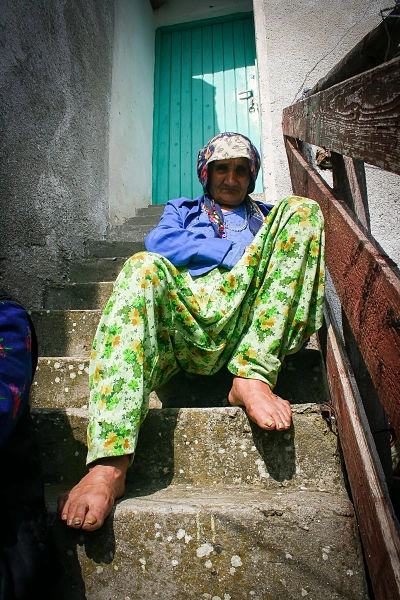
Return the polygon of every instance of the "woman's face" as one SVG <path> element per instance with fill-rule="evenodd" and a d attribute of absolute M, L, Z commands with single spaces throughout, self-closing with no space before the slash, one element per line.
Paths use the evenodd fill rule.
<path fill-rule="evenodd" d="M 211 162 L 208 166 L 208 187 L 210 195 L 224 210 L 231 210 L 236 208 L 243 202 L 247 195 L 247 191 L 250 183 L 250 171 L 248 158 L 235 158 L 233 159 L 219 160 Z"/>

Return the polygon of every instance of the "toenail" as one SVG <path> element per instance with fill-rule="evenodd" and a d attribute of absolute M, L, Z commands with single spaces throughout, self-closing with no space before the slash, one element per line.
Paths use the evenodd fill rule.
<path fill-rule="evenodd" d="M 73 521 L 73 525 L 76 526 L 80 526 L 81 524 L 81 519 L 79 518 L 74 518 Z"/>

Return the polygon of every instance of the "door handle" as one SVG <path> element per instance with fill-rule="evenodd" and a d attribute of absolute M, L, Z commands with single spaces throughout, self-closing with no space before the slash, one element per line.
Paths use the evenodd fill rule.
<path fill-rule="evenodd" d="M 254 95 L 253 90 L 245 90 L 247 91 L 239 92 L 238 95 L 238 99 L 241 100 L 248 100 L 252 98 L 253 98 Z"/>

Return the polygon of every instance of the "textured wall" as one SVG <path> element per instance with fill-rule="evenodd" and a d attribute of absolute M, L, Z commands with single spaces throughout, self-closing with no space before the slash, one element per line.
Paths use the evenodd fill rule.
<path fill-rule="evenodd" d="M 73 255 L 82 255 L 84 238 L 101 237 L 107 226 L 108 119 L 111 88 L 111 50 L 113 27 L 113 3 L 91 0 L 1 0 L 0 19 L 0 125 L 1 129 L 0 198 L 1 214 L 0 285 L 7 288 L 30 308 L 40 306 L 43 283 L 47 280 L 60 280 L 65 272 L 68 259 Z"/>
<path fill-rule="evenodd" d="M 281 127 L 283 108 L 299 100 L 304 88 L 311 88 L 335 66 L 361 39 L 381 22 L 380 10 L 392 5 L 384 0 L 353 0 L 347 3 L 342 0 L 332 0 L 328 3 L 321 0 L 253 0 L 256 24 L 257 49 L 262 107 L 264 178 L 268 200 L 273 201 L 291 193 L 291 185 Z M 395 262 L 400 262 L 400 235 L 393 236 L 393 231 L 399 231 L 400 224 L 399 211 L 400 200 L 399 187 L 400 177 L 371 168 L 367 168 L 368 186 L 372 233 Z"/>

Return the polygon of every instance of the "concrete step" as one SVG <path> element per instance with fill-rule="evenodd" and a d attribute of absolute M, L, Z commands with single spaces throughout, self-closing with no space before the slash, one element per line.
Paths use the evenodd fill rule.
<path fill-rule="evenodd" d="M 150 214 L 154 215 L 161 216 L 165 208 L 165 204 L 161 204 L 157 205 L 151 205 L 137 209 L 137 214 L 138 216 L 143 215 L 150 215 Z"/>
<path fill-rule="evenodd" d="M 52 284 L 47 287 L 44 293 L 43 300 L 44 309 L 64 310 L 69 309 L 77 310 L 94 309 L 103 310 L 111 294 L 114 284 L 113 280 L 104 282 L 73 283 L 63 284 Z"/>
<path fill-rule="evenodd" d="M 322 416 L 319 406 L 311 404 L 293 406 L 293 427 L 287 432 L 266 432 L 255 426 L 240 407 L 186 408 L 151 409 L 142 426 L 134 462 L 128 473 L 128 482 L 136 489 L 152 489 L 173 484 L 200 486 L 228 485 L 247 486 L 259 485 L 266 488 L 292 488 L 300 490 L 304 486 L 309 489 L 328 491 L 339 491 L 344 487 L 337 445 L 337 439 Z M 42 456 L 42 468 L 46 484 L 63 484 L 67 487 L 73 484 L 85 473 L 87 417 L 87 409 L 34 409 L 33 414 Z"/>
<path fill-rule="evenodd" d="M 118 230 L 121 231 L 125 229 L 130 229 L 133 227 L 145 225 L 150 225 L 154 228 L 158 223 L 163 210 L 150 210 L 146 209 L 137 212 L 136 216 L 126 220 L 122 225 L 118 226 Z"/>
<path fill-rule="evenodd" d="M 135 221 L 136 217 L 127 221 L 121 226 L 111 229 L 108 235 L 108 241 L 118 241 L 143 242 L 146 235 L 150 231 L 157 225 L 159 218 L 152 219 L 148 222 L 142 223 Z"/>
<path fill-rule="evenodd" d="M 38 364 L 31 390 L 31 404 L 34 409 L 38 408 L 65 409 L 74 407 L 78 408 L 87 407 L 89 399 L 89 384 L 88 380 L 89 362 L 89 358 L 61 357 L 39 357 Z"/>
<path fill-rule="evenodd" d="M 102 310 L 46 310 L 29 311 L 37 333 L 38 341 L 39 356 L 44 357 L 68 357 L 73 356 L 82 358 L 89 357 L 95 332 L 102 313 Z"/>
<path fill-rule="evenodd" d="M 97 257 L 98 258 L 129 257 L 138 252 L 144 250 L 145 247 L 143 241 L 126 241 L 94 240 L 87 240 L 85 244 L 85 253 L 86 257 L 91 258 Z"/>
<path fill-rule="evenodd" d="M 87 534 L 69 529 L 57 519 L 54 528 L 56 541 L 65 570 L 64 578 L 54 596 L 60 600 L 153 600 L 157 598 L 161 600 L 282 600 L 308 598 L 315 600 L 368 600 L 362 556 L 352 505 L 345 494 L 306 490 L 268 489 L 257 487 L 222 486 L 191 488 L 175 485 L 157 489 L 152 494 L 128 491 L 125 499 L 119 501 L 110 517 L 99 531 Z M 49 507 L 54 509 L 57 491 L 48 490 Z"/>
<path fill-rule="evenodd" d="M 41 408 L 79 408 L 87 406 L 89 397 L 88 376 L 89 356 L 55 356 L 50 355 L 40 357 L 32 388 L 31 399 L 33 407 Z M 329 395 L 320 352 L 310 344 L 295 355 L 287 357 L 282 366 L 275 392 L 288 400 L 293 404 L 312 403 L 319 405 L 329 404 Z M 225 369 L 213 376 L 201 376 L 180 372 L 152 395 L 153 406 L 176 407 L 196 406 L 201 407 L 220 406 L 226 401 L 232 382 L 232 375 Z M 45 329 L 38 332 L 46 339 Z M 73 344 L 67 343 L 70 348 Z"/>
<path fill-rule="evenodd" d="M 69 281 L 76 283 L 98 282 L 105 281 L 115 281 L 127 258 L 128 257 L 106 257 L 104 258 L 92 258 L 84 259 L 78 263 L 71 263 L 69 271 Z"/>

